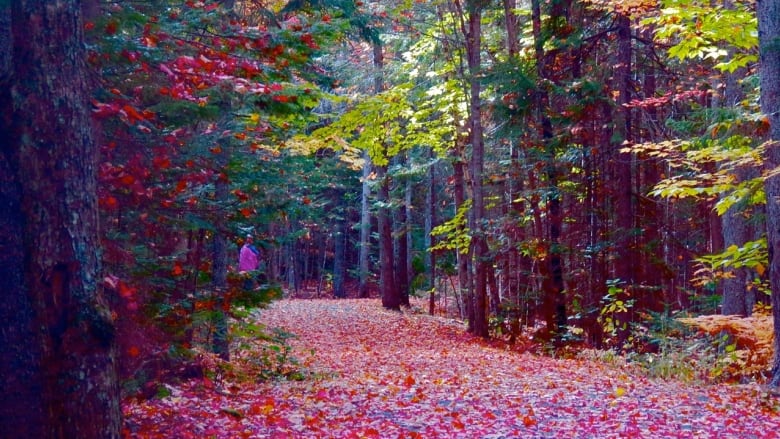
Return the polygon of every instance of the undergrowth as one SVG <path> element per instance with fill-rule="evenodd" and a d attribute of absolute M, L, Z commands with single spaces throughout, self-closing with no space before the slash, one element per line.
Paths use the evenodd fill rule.
<path fill-rule="evenodd" d="M 772 359 L 771 332 L 771 318 L 759 311 L 754 316 L 747 318 L 735 316 L 710 315 L 692 318 L 687 316 L 667 313 L 655 313 L 647 315 L 644 324 L 635 326 L 632 333 L 631 348 L 622 353 L 614 349 L 606 350 L 584 350 L 579 353 L 579 357 L 596 360 L 621 367 L 629 367 L 650 378 L 674 379 L 689 383 L 707 384 L 728 382 L 735 383 L 762 382 L 767 378 Z"/>

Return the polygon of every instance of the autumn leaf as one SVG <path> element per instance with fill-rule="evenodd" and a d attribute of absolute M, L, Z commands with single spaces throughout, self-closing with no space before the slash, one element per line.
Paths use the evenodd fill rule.
<path fill-rule="evenodd" d="M 627 369 L 587 360 L 551 358 L 496 348 L 464 333 L 462 325 L 445 319 L 410 313 L 384 312 L 378 299 L 300 300 L 283 299 L 259 313 L 257 323 L 296 332 L 297 338 L 289 342 L 292 352 L 312 378 L 263 382 L 252 378 L 237 382 L 230 397 L 220 392 L 212 380 L 197 379 L 179 384 L 171 396 L 144 401 L 127 399 L 123 405 L 125 420 L 137 437 L 178 437 L 176 432 L 195 431 L 203 425 L 215 426 L 212 435 L 218 438 L 238 438 L 251 426 L 251 437 L 428 438 L 479 437 L 675 437 L 695 427 L 697 437 L 767 437 L 765 432 L 780 429 L 780 419 L 774 411 L 757 409 L 755 388 L 747 386 L 697 386 L 678 382 L 648 379 Z M 263 350 L 246 339 L 247 347 L 235 350 L 230 369 L 251 371 L 251 358 Z M 413 308 L 426 305 L 421 299 L 411 298 Z"/>

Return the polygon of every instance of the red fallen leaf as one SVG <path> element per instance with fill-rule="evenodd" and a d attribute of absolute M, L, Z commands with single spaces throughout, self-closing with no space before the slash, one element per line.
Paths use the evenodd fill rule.
<path fill-rule="evenodd" d="M 112 196 L 107 196 L 109 197 L 102 198 L 99 200 L 101 205 L 106 208 L 112 210 L 118 207 L 118 202 L 116 198 Z"/>
<path fill-rule="evenodd" d="M 245 193 L 239 189 L 235 189 L 233 192 L 234 196 L 235 196 L 241 201 L 246 201 L 249 199 L 249 195 Z"/>
<path fill-rule="evenodd" d="M 172 268 L 171 274 L 174 276 L 178 276 L 182 275 L 184 271 L 182 267 L 180 262 L 177 261 L 174 265 L 173 270 Z"/>
<path fill-rule="evenodd" d="M 531 427 L 537 424 L 537 421 L 533 418 L 530 416 L 527 415 L 523 417 L 523 424 L 527 427 Z"/>
<path fill-rule="evenodd" d="M 122 176 L 120 180 L 121 183 L 127 186 L 129 186 L 133 184 L 136 180 L 134 176 L 129 174 L 125 174 L 127 175 Z"/>
<path fill-rule="evenodd" d="M 154 157 L 153 162 L 154 166 L 158 169 L 166 169 L 170 168 L 171 164 L 170 158 L 166 157 Z"/>
<path fill-rule="evenodd" d="M 133 297 L 136 291 L 136 289 L 127 285 L 126 283 L 122 282 L 120 282 L 118 288 L 120 296 L 127 299 L 128 298 Z"/>
<path fill-rule="evenodd" d="M 465 424 L 461 421 L 458 419 L 454 419 L 452 422 L 452 426 L 457 429 L 460 430 L 464 429 L 465 428 Z"/>
<path fill-rule="evenodd" d="M 243 140 L 247 138 L 246 133 L 240 132 L 242 133 L 236 133 L 234 136 L 235 138 L 239 140 Z"/>
<path fill-rule="evenodd" d="M 408 375 L 405 379 L 403 383 L 405 386 L 410 387 L 416 384 L 416 382 L 414 378 L 410 375 Z"/>
<path fill-rule="evenodd" d="M 105 29 L 105 33 L 108 35 L 113 35 L 117 32 L 118 26 L 117 22 L 115 21 L 111 21 L 106 25 Z"/>
<path fill-rule="evenodd" d="M 133 107 L 129 105 L 124 105 L 122 109 L 128 117 L 128 118 L 132 124 L 135 121 L 141 121 L 145 120 L 144 116 L 137 110 Z"/>
<path fill-rule="evenodd" d="M 84 30 L 89 31 L 93 30 L 95 27 L 95 23 L 90 21 L 89 21 L 84 24 Z"/>
<path fill-rule="evenodd" d="M 140 350 L 137 346 L 133 346 L 128 349 L 128 354 L 132 357 L 137 357 L 139 354 L 140 356 Z"/>

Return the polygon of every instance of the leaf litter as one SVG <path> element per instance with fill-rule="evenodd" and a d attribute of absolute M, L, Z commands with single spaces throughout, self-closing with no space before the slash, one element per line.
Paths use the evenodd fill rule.
<path fill-rule="evenodd" d="M 307 378 L 300 381 L 279 380 L 242 382 L 224 393 L 199 379 L 169 387 L 169 396 L 147 400 L 127 399 L 123 404 L 126 437 L 151 438 L 409 438 L 621 438 L 625 437 L 734 438 L 778 437 L 780 417 L 774 402 L 756 385 L 695 385 L 647 378 L 613 366 L 587 359 L 559 359 L 499 349 L 464 333 L 463 328 L 441 318 L 383 310 L 378 300 L 281 300 L 256 315 L 260 323 L 298 335 L 289 341 L 298 357 L 306 359 Z"/>

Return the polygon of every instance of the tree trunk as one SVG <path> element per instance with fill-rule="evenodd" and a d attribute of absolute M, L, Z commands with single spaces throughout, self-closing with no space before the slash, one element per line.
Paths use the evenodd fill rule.
<path fill-rule="evenodd" d="M 636 253 L 633 230 L 634 224 L 633 181 L 632 177 L 634 172 L 631 153 L 620 153 L 623 142 L 630 139 L 631 131 L 630 109 L 626 106 L 630 98 L 631 61 L 632 57 L 630 19 L 624 15 L 619 15 L 616 22 L 618 45 L 614 76 L 616 82 L 614 86 L 618 95 L 613 112 L 614 128 L 612 139 L 613 174 L 611 179 L 613 183 L 615 226 L 615 245 L 617 252 L 615 259 L 614 277 L 625 283 L 621 295 L 617 298 L 625 303 L 632 298 L 635 281 Z M 630 333 L 630 311 L 623 311 L 616 314 L 617 339 L 621 347 L 626 341 Z"/>
<path fill-rule="evenodd" d="M 541 6 L 539 0 L 532 0 L 532 25 L 534 40 L 534 46 L 537 74 L 540 82 L 539 89 L 536 94 L 536 109 L 541 139 L 546 150 L 547 160 L 547 167 L 546 171 L 549 189 L 548 213 L 549 223 L 547 236 L 549 251 L 549 256 L 541 263 L 546 265 L 540 268 L 540 273 L 544 274 L 543 286 L 542 313 L 547 325 L 546 332 L 560 336 L 565 330 L 567 317 L 562 270 L 563 269 L 559 246 L 562 221 L 560 209 L 560 193 L 558 189 L 558 180 L 553 147 L 550 143 L 553 135 L 551 121 L 547 114 L 549 105 L 549 94 L 543 80 L 546 78 L 544 44 L 541 31 Z M 556 21 L 563 18 L 563 14 L 566 9 L 565 2 L 558 1 L 553 3 L 553 11 Z"/>
<path fill-rule="evenodd" d="M 456 253 L 458 280 L 458 290 L 456 291 L 457 297 L 462 297 L 464 303 L 465 313 L 468 323 L 468 332 L 474 332 L 474 310 L 470 286 L 469 265 L 469 260 L 463 249 L 457 248 Z M 465 204 L 465 168 L 461 153 L 461 146 L 456 144 L 454 161 L 453 165 L 454 183 L 453 194 L 456 212 Z M 462 233 L 462 230 L 458 230 L 457 233 Z"/>
<path fill-rule="evenodd" d="M 360 298 L 364 298 L 368 297 L 368 282 L 369 266 L 370 244 L 371 216 L 369 207 L 370 189 L 370 184 L 369 180 L 372 169 L 372 165 L 368 151 L 364 151 L 363 156 L 362 184 L 361 203 L 360 238 L 359 259 L 359 289 L 358 294 Z"/>
<path fill-rule="evenodd" d="M 503 0 L 504 13 L 505 17 L 506 39 L 506 44 L 507 52 L 510 58 L 514 58 L 517 54 L 518 50 L 518 17 L 515 12 L 517 5 L 517 0 Z"/>
<path fill-rule="evenodd" d="M 432 251 L 428 251 L 435 243 L 434 239 L 431 233 L 433 229 L 437 224 L 436 212 L 437 206 L 435 168 L 435 163 L 432 163 L 428 169 L 427 174 L 427 200 L 425 210 L 425 246 L 426 250 L 425 256 L 428 275 L 429 305 L 429 315 L 435 315 L 435 296 L 436 292 L 435 288 L 437 271 L 436 270 L 436 254 Z M 432 149 L 428 151 L 430 160 L 434 158 L 434 153 Z"/>
<path fill-rule="evenodd" d="M 470 167 L 473 204 L 469 227 L 472 233 L 471 246 L 471 258 L 474 265 L 474 334 L 485 338 L 489 336 L 487 301 L 487 245 L 485 233 L 482 226 L 482 222 L 485 215 L 483 179 L 484 159 L 484 147 L 483 130 L 481 117 L 480 78 L 481 27 L 482 7 L 477 1 L 470 1 L 469 5 L 467 39 L 467 58 L 469 70 L 470 95 L 469 116 L 470 138 L 472 149 Z"/>
<path fill-rule="evenodd" d="M 214 333 L 212 343 L 212 351 L 226 361 L 230 360 L 227 316 L 224 308 L 230 305 L 224 302 L 227 289 L 227 237 L 221 223 L 221 216 L 217 216 L 213 220 L 216 227 L 216 232 L 213 237 L 212 248 L 212 292 L 215 296 L 216 305 L 213 315 Z M 229 196 L 229 182 L 224 178 L 218 178 L 215 183 L 215 201 L 220 204 L 227 203 Z M 217 175 L 221 174 L 229 161 L 229 145 L 221 150 L 223 152 L 216 157 L 218 169 Z"/>
<path fill-rule="evenodd" d="M 376 166 L 377 177 L 380 183 L 380 187 L 378 193 L 378 200 L 381 205 L 378 215 L 378 223 L 380 246 L 380 287 L 383 307 L 396 310 L 400 310 L 401 300 L 401 295 L 395 283 L 393 253 L 392 221 L 390 211 L 386 206 L 389 200 L 389 184 L 386 166 Z"/>
<path fill-rule="evenodd" d="M 759 67 L 761 94 L 760 101 L 762 113 L 767 116 L 770 126 L 770 139 L 773 143 L 769 147 L 766 158 L 767 165 L 770 170 L 780 167 L 780 0 L 758 0 L 757 7 L 760 58 Z M 770 275 L 772 312 L 774 320 L 774 340 L 775 356 L 770 385 L 774 387 L 780 387 L 780 176 L 776 175 L 767 179 L 765 185 L 767 204 L 767 236 L 769 255 L 769 271 Z"/>
<path fill-rule="evenodd" d="M 337 298 L 346 298 L 346 292 L 344 283 L 346 275 L 346 263 L 345 258 L 346 240 L 347 238 L 345 220 L 343 219 L 338 219 L 336 225 L 336 232 L 334 235 L 334 255 L 333 278 L 333 284 L 334 296 Z"/>
<path fill-rule="evenodd" d="M 751 315 L 755 301 L 755 294 L 751 293 L 749 284 L 752 280 L 751 270 L 744 268 L 731 268 L 721 284 L 722 294 L 722 303 L 721 314 L 726 315 L 736 315 L 747 316 Z M 753 234 L 749 222 L 748 215 L 737 206 L 733 206 L 721 217 L 722 248 L 717 248 L 716 252 L 726 249 L 733 245 L 742 246 L 751 239 Z M 730 108 L 736 108 L 745 95 L 739 90 L 738 75 L 744 76 L 745 72 L 739 70 L 733 73 L 724 73 L 723 95 L 721 100 L 713 99 L 713 107 Z M 734 176 L 737 184 L 756 177 L 751 170 L 743 167 L 737 167 Z M 726 1 L 723 5 L 728 8 L 734 8 L 730 1 Z"/>
<path fill-rule="evenodd" d="M 97 150 L 88 102 L 90 94 L 84 61 L 82 23 L 78 1 L 45 2 L 21 0 L 0 4 L 0 103 L 5 110 L 0 121 L 0 136 L 3 140 L 0 161 L 0 240 L 2 248 L 0 266 L 0 372 L 5 381 L 0 409 L 0 431 L 18 437 L 55 438 L 120 438 L 121 417 L 117 376 L 114 324 L 103 295 L 99 245 L 98 208 L 96 190 Z"/>
<path fill-rule="evenodd" d="M 404 197 L 403 201 L 396 211 L 396 219 L 395 223 L 396 229 L 394 235 L 394 245 L 397 250 L 395 270 L 395 284 L 400 296 L 401 305 L 409 306 L 409 291 L 410 285 L 408 265 L 409 250 L 407 238 L 408 223 L 407 212 L 406 189 L 409 183 L 407 178 L 397 183 L 403 186 Z M 405 159 L 404 154 L 400 153 L 396 158 L 399 165 L 402 165 Z"/>

